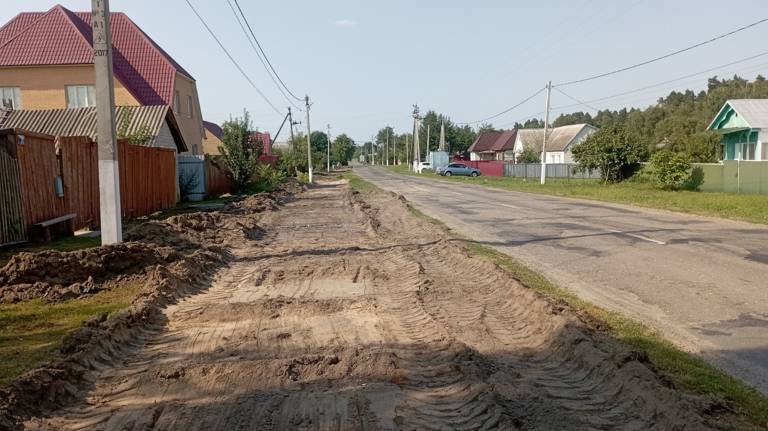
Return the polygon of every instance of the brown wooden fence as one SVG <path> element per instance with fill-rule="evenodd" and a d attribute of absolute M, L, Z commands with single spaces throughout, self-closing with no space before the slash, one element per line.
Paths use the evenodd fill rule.
<path fill-rule="evenodd" d="M 76 214 L 74 224 L 76 229 L 88 227 L 98 228 L 100 218 L 98 170 L 98 157 L 97 144 L 86 137 L 71 137 L 67 138 L 59 138 L 59 145 L 62 164 L 62 173 L 64 188 L 64 196 L 68 212 Z"/>
<path fill-rule="evenodd" d="M 206 195 L 210 197 L 216 197 L 228 193 L 232 193 L 234 189 L 232 181 L 220 157 L 205 156 L 205 181 Z"/>
<path fill-rule="evenodd" d="M 176 204 L 176 183 L 176 154 L 174 150 L 131 145 L 126 142 L 119 142 L 119 158 L 121 201 L 123 217 L 137 217 L 151 214 L 158 211 L 172 207 Z"/>
<path fill-rule="evenodd" d="M 0 244 L 9 244 L 26 241 L 26 228 L 24 220 L 23 204 L 22 200 L 19 167 L 16 148 L 15 137 L 9 134 L 0 134 Z"/>
<path fill-rule="evenodd" d="M 55 138 L 16 130 L 0 134 L 0 245 L 25 240 L 25 230 L 37 223 L 71 213 L 77 214 L 74 224 L 76 228 L 90 227 L 97 228 L 100 220 L 99 207 L 98 154 L 96 144 L 88 138 Z M 176 154 L 174 150 L 131 145 L 126 142 L 118 142 L 122 212 L 124 217 L 138 217 L 172 207 L 176 204 Z M 58 195 L 56 188 L 57 177 L 62 184 L 63 195 Z M 23 215 L 22 229 L 18 228 L 20 210 Z"/>

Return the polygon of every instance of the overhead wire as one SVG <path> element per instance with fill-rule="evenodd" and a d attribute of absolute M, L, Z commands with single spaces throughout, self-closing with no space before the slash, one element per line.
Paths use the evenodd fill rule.
<path fill-rule="evenodd" d="M 731 31 L 714 37 L 679 50 L 674 51 L 667 54 L 638 63 L 607 72 L 583 78 L 555 84 L 555 87 L 572 85 L 610 76 L 616 74 L 644 66 L 689 51 L 714 42 L 754 27 L 766 22 L 768 18 L 764 18 Z"/>
<path fill-rule="evenodd" d="M 288 95 L 268 67 L 267 64 L 249 35 L 242 21 L 240 16 L 233 5 L 231 0 L 227 0 L 227 2 L 247 40 L 269 76 L 277 88 L 286 100 L 295 108 L 302 111 L 301 107 L 296 104 Z"/>
<path fill-rule="evenodd" d="M 505 114 L 515 109 L 524 104 L 543 92 L 547 87 L 542 87 L 537 91 L 533 94 L 524 99 L 518 103 L 496 114 L 480 120 L 462 123 L 456 123 L 459 125 L 466 125 L 477 124 L 485 122 L 493 119 Z"/>
<path fill-rule="evenodd" d="M 768 55 L 768 50 L 754 55 L 700 71 L 696 72 L 672 79 L 630 90 L 607 96 L 589 100 L 583 102 L 566 95 L 568 97 L 577 102 L 577 104 L 560 106 L 551 109 L 560 109 L 578 106 L 585 106 L 591 109 L 596 109 L 588 104 L 617 98 L 655 88 L 715 71 L 734 65 L 742 63 Z M 558 89 L 558 91 L 563 91 Z"/>
<path fill-rule="evenodd" d="M 232 55 L 222 43 L 201 15 L 189 0 L 185 0 L 185 1 L 206 29 L 229 59 L 246 80 L 257 92 L 268 105 L 279 115 L 284 115 L 255 84 Z"/>
<path fill-rule="evenodd" d="M 234 2 L 243 19 L 259 50 L 277 79 L 291 96 L 298 101 L 302 101 L 305 99 L 296 96 L 284 82 L 279 75 L 271 63 L 268 57 L 262 47 L 258 39 L 252 29 L 239 4 L 237 0 L 234 0 Z"/>

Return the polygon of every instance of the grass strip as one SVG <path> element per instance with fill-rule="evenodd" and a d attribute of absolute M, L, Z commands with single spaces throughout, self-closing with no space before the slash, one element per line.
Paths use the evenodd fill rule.
<path fill-rule="evenodd" d="M 56 303 L 46 303 L 39 299 L 9 304 L 0 304 L 0 385 L 8 383 L 26 371 L 39 367 L 59 357 L 59 349 L 65 336 L 80 327 L 92 317 L 105 313 L 110 314 L 128 307 L 136 297 L 141 287 L 141 282 L 128 282 L 108 290 L 83 298 L 64 301 Z"/>
<path fill-rule="evenodd" d="M 733 415 L 724 415 L 732 423 L 725 424 L 736 429 L 768 429 L 768 397 L 711 365 L 701 358 L 678 348 L 656 331 L 644 324 L 613 311 L 606 310 L 580 298 L 571 292 L 555 284 L 541 274 L 508 255 L 457 234 L 440 221 L 429 216 L 408 203 L 408 208 L 414 215 L 440 227 L 451 237 L 459 241 L 475 256 L 487 259 L 505 270 L 522 284 L 552 301 L 563 304 L 586 318 L 590 325 L 629 346 L 634 350 L 645 354 L 654 368 L 676 386 L 692 393 L 724 402 L 733 411 Z M 345 174 L 352 188 L 361 192 L 368 193 L 382 189 L 360 178 L 355 172 L 349 172 Z"/>
<path fill-rule="evenodd" d="M 651 184 L 632 182 L 624 182 L 616 184 L 604 184 L 597 180 L 573 179 L 548 179 L 546 185 L 541 185 L 537 179 L 529 180 L 507 177 L 444 177 L 431 173 L 417 174 L 410 171 L 406 165 L 388 167 L 392 172 L 428 179 L 474 184 L 496 189 L 594 200 L 599 201 L 626 204 L 650 208 L 764 224 L 768 224 L 768 196 L 716 192 L 678 191 L 657 190 Z"/>

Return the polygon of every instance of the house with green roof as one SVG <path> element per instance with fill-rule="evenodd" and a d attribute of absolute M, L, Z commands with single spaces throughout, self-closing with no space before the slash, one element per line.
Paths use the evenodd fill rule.
<path fill-rule="evenodd" d="M 768 99 L 736 99 L 727 101 L 710 124 L 707 129 L 722 135 L 721 143 L 723 147 L 723 160 L 768 161 L 768 119 Z"/>

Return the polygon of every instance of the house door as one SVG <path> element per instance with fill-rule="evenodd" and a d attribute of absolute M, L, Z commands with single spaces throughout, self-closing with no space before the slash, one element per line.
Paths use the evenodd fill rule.
<path fill-rule="evenodd" d="M 0 136 L 0 245 L 10 244 L 27 241 L 26 226 L 24 219 L 21 192 L 21 186 L 19 166 L 16 154 L 16 144 L 9 142 L 7 136 Z"/>

